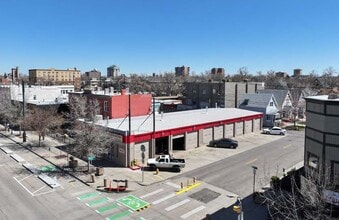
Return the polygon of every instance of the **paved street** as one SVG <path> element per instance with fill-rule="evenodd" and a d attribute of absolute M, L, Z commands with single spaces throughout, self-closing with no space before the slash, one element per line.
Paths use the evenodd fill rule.
<path fill-rule="evenodd" d="M 1 200 L 2 214 L 5 218 L 30 215 L 31 219 L 41 219 L 49 215 L 49 219 L 78 219 L 86 217 L 86 219 L 156 219 L 160 216 L 164 219 L 201 219 L 211 213 L 211 219 L 222 219 L 225 215 L 231 219 L 237 217 L 229 208 L 235 203 L 237 195 L 246 198 L 252 191 L 252 165 L 258 166 L 257 177 L 257 188 L 267 183 L 264 181 L 265 173 L 275 173 L 279 164 L 279 174 L 285 168 L 292 166 L 303 159 L 303 132 L 291 132 L 285 136 L 274 136 L 259 134 L 253 134 L 237 138 L 239 142 L 239 149 L 219 149 L 207 147 L 201 147 L 188 152 L 179 151 L 174 153 L 176 157 L 186 159 L 187 167 L 179 173 L 161 171 L 158 175 L 150 171 L 144 171 L 144 181 L 142 181 L 142 170 L 132 170 L 128 168 L 104 167 L 104 176 L 97 176 L 92 184 L 90 174 L 80 172 L 67 174 L 68 173 L 52 171 L 47 173 L 62 186 L 52 189 L 4 152 L 0 150 L 0 156 L 3 162 L 0 166 L 0 175 L 7 176 L 1 180 L 0 192 L 11 199 L 7 201 Z M 27 149 L 17 144 L 13 144 L 9 139 L 2 137 L 0 143 L 13 150 L 16 154 L 37 167 L 47 169 L 58 168 L 67 163 L 67 154 L 54 147 L 63 144 L 47 137 L 44 143 L 45 147 Z M 108 193 L 101 191 L 104 179 L 128 179 L 128 191 L 124 193 Z M 247 215 L 257 210 L 250 200 L 243 199 L 247 207 L 246 219 L 261 219 L 259 218 L 251 218 Z M 23 207 L 21 211 L 14 212 L 9 204 L 18 204 Z M 190 186 L 186 192 L 178 193 L 181 184 Z M 14 140 L 21 144 L 19 137 L 4 133 Z M 35 134 L 29 134 L 29 138 L 33 141 Z M 80 165 L 87 166 L 86 162 L 80 161 Z M 196 184 L 193 183 L 193 177 L 197 178 Z M 114 186 L 118 183 L 110 182 Z"/>

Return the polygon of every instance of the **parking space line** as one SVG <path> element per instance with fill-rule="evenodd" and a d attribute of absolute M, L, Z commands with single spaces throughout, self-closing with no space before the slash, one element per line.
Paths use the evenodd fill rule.
<path fill-rule="evenodd" d="M 187 203 L 191 200 L 188 199 L 184 199 L 186 200 L 182 200 L 182 201 L 175 204 L 166 208 L 165 210 L 168 211 L 170 211 L 174 209 Z"/>
<path fill-rule="evenodd" d="M 153 195 L 158 193 L 164 191 L 163 189 L 159 189 L 157 190 L 152 192 L 139 197 L 140 198 L 142 199 Z"/>
<path fill-rule="evenodd" d="M 39 196 L 44 194 L 51 193 L 55 191 L 56 190 L 52 189 L 51 190 L 37 194 L 32 195 L 35 196 Z"/>
<path fill-rule="evenodd" d="M 198 212 L 206 208 L 205 206 L 201 206 L 197 208 L 190 211 L 185 214 L 180 216 L 181 218 L 185 219 Z"/>
<path fill-rule="evenodd" d="M 15 178 L 17 177 L 12 177 L 27 191 L 30 195 L 31 193 L 31 196 L 35 196 L 18 180 Z"/>
<path fill-rule="evenodd" d="M 46 187 L 46 185 L 43 186 L 37 190 L 32 193 L 34 194 L 42 189 Z"/>
<path fill-rule="evenodd" d="M 25 177 L 17 181 L 21 181 L 20 182 L 34 175 L 32 174 L 30 175 Z"/>

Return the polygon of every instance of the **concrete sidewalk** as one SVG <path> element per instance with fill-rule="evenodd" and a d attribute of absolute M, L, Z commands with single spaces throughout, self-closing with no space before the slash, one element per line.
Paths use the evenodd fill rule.
<path fill-rule="evenodd" d="M 65 170 L 76 179 L 96 189 L 103 187 L 105 179 L 107 184 L 107 182 L 114 180 L 128 180 L 128 190 L 133 191 L 139 189 L 143 186 L 159 182 L 180 174 L 175 172 L 160 171 L 157 175 L 154 171 L 142 171 L 141 169 L 133 170 L 129 168 L 117 167 L 103 167 L 103 175 L 98 176 L 94 175 L 97 167 L 90 165 L 90 172 L 74 172 L 70 169 Z M 231 149 L 213 148 L 205 146 L 200 147 L 187 151 L 175 151 L 174 156 L 178 158 L 185 158 L 186 162 L 186 166 L 180 173 L 183 173 L 223 159 L 231 156 L 240 153 L 281 138 L 281 136 L 265 135 L 257 133 L 237 137 L 240 146 L 236 149 Z M 5 135 L 24 147 L 38 155 L 46 161 L 61 169 L 68 166 L 68 162 L 70 159 L 70 155 L 58 148 L 58 147 L 66 145 L 68 142 L 63 139 L 58 140 L 48 136 L 41 142 L 41 146 L 39 147 L 38 135 L 34 132 L 27 131 L 27 142 L 23 143 L 22 137 L 19 136 L 17 132 L 12 133 L 8 131 L 4 131 L 4 127 L 0 126 L 1 133 Z M 87 161 L 84 161 L 78 158 L 73 158 L 78 160 L 78 166 L 84 170 L 87 170 Z"/>

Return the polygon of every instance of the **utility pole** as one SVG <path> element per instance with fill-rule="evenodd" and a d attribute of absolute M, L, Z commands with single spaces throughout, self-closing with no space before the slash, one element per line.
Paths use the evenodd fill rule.
<path fill-rule="evenodd" d="M 22 81 L 22 93 L 23 103 L 22 101 L 23 105 L 23 124 L 25 121 L 25 84 L 23 80 Z M 23 127 L 23 142 L 26 142 L 26 132 L 24 126 Z"/>

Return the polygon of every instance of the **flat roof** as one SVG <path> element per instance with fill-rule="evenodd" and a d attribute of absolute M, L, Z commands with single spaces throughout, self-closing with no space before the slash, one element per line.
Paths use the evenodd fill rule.
<path fill-rule="evenodd" d="M 258 112 L 235 108 L 211 108 L 205 109 L 192 110 L 158 114 L 155 115 L 155 131 L 159 131 L 175 129 L 183 127 L 206 124 L 216 122 L 230 120 L 238 118 L 258 116 L 263 114 L 260 112 Z M 131 135 L 143 134 L 153 132 L 153 115 L 140 116 L 131 118 Z M 126 118 L 103 120 L 99 120 L 96 124 L 103 126 L 125 132 L 129 131 L 129 121 L 127 116 Z"/>
<path fill-rule="evenodd" d="M 333 99 L 329 99 L 328 96 L 329 95 L 320 95 L 316 96 L 308 96 L 304 98 L 307 99 L 311 99 L 325 101 L 334 101 L 338 102 L 339 101 L 339 96 L 337 96 L 338 98 Z"/>

